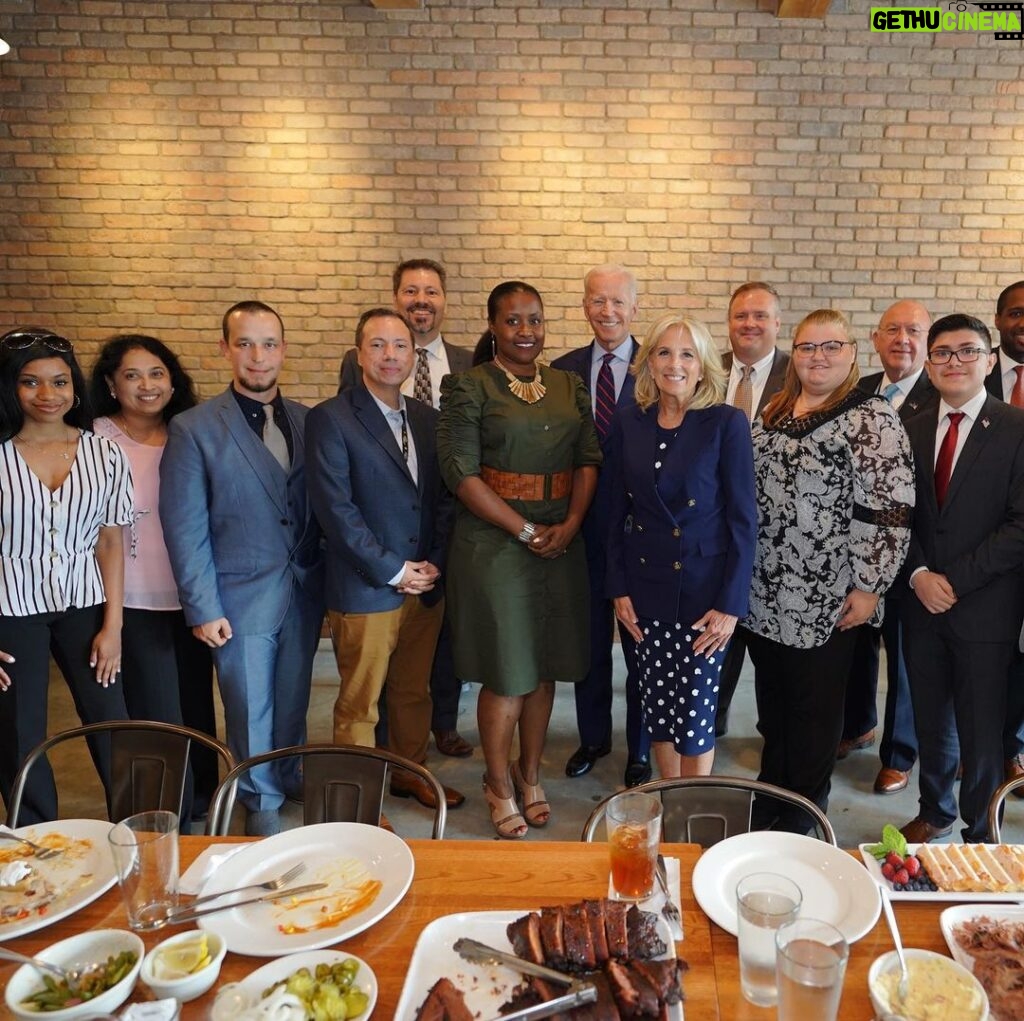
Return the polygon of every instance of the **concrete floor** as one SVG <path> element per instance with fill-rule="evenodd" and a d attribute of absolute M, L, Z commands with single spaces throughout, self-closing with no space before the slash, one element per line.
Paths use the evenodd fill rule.
<path fill-rule="evenodd" d="M 577 746 L 572 686 L 559 685 L 541 777 L 553 807 L 552 820 L 544 830 L 531 829 L 528 840 L 577 840 L 593 807 L 606 795 L 621 788 L 626 751 L 620 744 L 586 776 L 571 780 L 564 775 L 564 763 Z M 906 790 L 896 795 L 876 796 L 871 789 L 879 764 L 877 749 L 859 750 L 837 765 L 833 779 L 829 816 L 842 847 L 851 847 L 861 842 L 878 840 L 884 823 L 902 824 L 917 815 L 916 772 Z M 431 747 L 428 765 L 443 783 L 466 793 L 466 804 L 448 815 L 446 838 L 483 839 L 495 837 L 480 788 L 484 764 L 478 747 L 470 759 L 443 758 Z M 715 773 L 751 777 L 758 773 L 761 741 L 756 732 L 751 665 L 747 661 L 733 705 L 729 735 L 718 742 Z M 59 757 L 54 765 L 61 797 L 61 817 L 103 817 L 102 796 L 92 768 L 82 769 L 83 753 L 69 752 Z M 331 741 L 332 709 L 339 681 L 329 643 L 323 641 L 316 660 L 308 722 L 309 741 Z M 384 810 L 397 832 L 407 837 L 429 837 L 432 814 L 412 801 L 386 798 Z M 70 697 L 61 679 L 55 673 L 50 686 L 50 733 L 78 724 Z M 460 733 L 478 746 L 474 688 L 463 691 L 460 712 Z M 1024 843 L 1024 805 L 1011 805 L 1004 828 L 1004 840 Z M 624 718 L 624 666 L 616 648 L 616 717 Z M 285 823 L 300 824 L 301 809 L 289 803 L 285 807 Z M 879 718 L 884 697 L 884 662 L 879 693 Z M 953 834 L 959 839 L 959 824 Z"/>

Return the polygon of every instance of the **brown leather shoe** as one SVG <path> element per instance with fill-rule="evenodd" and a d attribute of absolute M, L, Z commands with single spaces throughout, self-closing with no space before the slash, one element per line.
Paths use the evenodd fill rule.
<path fill-rule="evenodd" d="M 444 731 L 434 730 L 433 735 L 437 750 L 443 755 L 462 758 L 472 756 L 473 746 L 467 741 L 455 730 Z"/>
<path fill-rule="evenodd" d="M 424 780 L 417 776 L 403 772 L 393 774 L 390 785 L 390 792 L 392 796 L 400 798 L 413 798 L 426 808 L 434 809 L 436 802 L 434 791 Z M 446 805 L 449 809 L 455 809 L 462 805 L 466 797 L 455 789 L 444 786 Z"/>
<path fill-rule="evenodd" d="M 892 794 L 904 790 L 908 785 L 910 772 L 888 767 L 882 767 L 879 772 L 874 782 L 874 792 L 880 794 Z"/>
<path fill-rule="evenodd" d="M 873 730 L 854 738 L 841 740 L 838 747 L 836 758 L 839 760 L 845 759 L 851 752 L 871 747 L 875 742 L 875 732 Z"/>
<path fill-rule="evenodd" d="M 1005 760 L 1004 765 L 1005 780 L 1011 780 L 1024 775 L 1024 754 L 1019 754 Z M 1024 788 L 1018 788 L 1012 792 L 1013 796 L 1017 798 L 1024 798 Z"/>
<path fill-rule="evenodd" d="M 952 824 L 945 827 L 935 827 L 919 816 L 899 828 L 908 844 L 928 843 L 933 840 L 950 835 L 952 831 Z"/>

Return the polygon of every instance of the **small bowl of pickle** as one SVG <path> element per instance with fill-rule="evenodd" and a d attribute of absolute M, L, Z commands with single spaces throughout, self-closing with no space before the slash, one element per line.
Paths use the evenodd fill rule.
<path fill-rule="evenodd" d="M 112 1013 L 126 1001 L 136 985 L 144 954 L 143 942 L 137 935 L 126 930 L 103 929 L 89 931 L 56 943 L 35 955 L 38 959 L 81 974 L 81 978 L 71 985 L 51 974 L 42 974 L 31 965 L 22 965 L 10 978 L 5 991 L 6 1005 L 16 1017 L 28 1021 L 41 1017 L 64 1021 Z"/>

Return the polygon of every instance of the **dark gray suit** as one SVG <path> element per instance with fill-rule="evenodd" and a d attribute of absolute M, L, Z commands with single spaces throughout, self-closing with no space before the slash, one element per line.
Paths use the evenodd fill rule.
<path fill-rule="evenodd" d="M 843 740 L 852 740 L 874 730 L 877 724 L 876 703 L 880 644 L 884 642 L 887 654 L 887 687 L 882 738 L 878 749 L 882 767 L 909 772 L 917 759 L 917 747 L 909 685 L 902 650 L 902 634 L 897 590 L 886 595 L 885 617 L 880 629 L 863 624 L 859 629 L 848 681 L 845 707 Z M 915 415 L 933 406 L 939 397 L 923 369 L 897 412 L 904 424 Z M 860 378 L 858 388 L 867 393 L 880 394 L 885 372 L 876 372 Z"/>
<path fill-rule="evenodd" d="M 362 382 L 362 373 L 357 360 L 357 351 L 355 347 L 347 351 L 341 362 L 339 378 L 339 393 Z M 442 340 L 443 345 L 448 358 L 450 373 L 457 373 L 465 371 L 472 367 L 473 352 L 465 348 L 459 347 Z M 433 406 L 437 407 L 439 400 L 439 393 L 433 393 Z"/>
<path fill-rule="evenodd" d="M 746 642 L 743 628 L 738 626 L 726 650 L 719 680 L 719 698 L 716 722 L 716 735 L 721 736 L 727 732 L 729 711 L 744 661 L 746 650 Z M 764 387 L 754 413 L 755 418 L 761 415 L 767 403 L 783 386 L 790 361 L 790 355 L 776 347 L 774 358 Z M 733 365 L 733 352 L 723 353 L 723 367 L 730 373 Z"/>
<path fill-rule="evenodd" d="M 939 509 L 935 493 L 937 406 L 912 418 L 907 425 L 917 467 L 916 504 L 905 578 L 921 567 L 946 574 L 959 600 L 947 613 L 931 614 L 911 591 L 901 599 L 906 662 L 910 680 L 920 752 L 920 817 L 937 828 L 949 826 L 957 816 L 957 802 L 953 792 L 958 756 L 952 728 L 955 721 L 964 773 L 958 800 L 965 842 L 987 839 L 987 802 L 1003 778 L 1003 752 L 999 739 L 1006 712 L 1007 673 L 1016 651 L 1024 600 L 1024 413 L 988 395 L 955 465 L 943 507 Z"/>

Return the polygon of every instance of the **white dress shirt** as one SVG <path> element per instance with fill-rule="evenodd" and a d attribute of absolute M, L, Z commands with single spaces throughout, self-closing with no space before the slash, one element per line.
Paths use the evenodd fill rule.
<path fill-rule="evenodd" d="M 609 352 L 595 339 L 592 346 L 592 359 L 590 381 L 590 393 L 596 396 L 598 375 L 603 362 L 604 355 L 610 353 L 616 356 L 609 363 L 613 374 L 616 402 L 619 398 L 630 365 L 633 349 L 633 337 L 630 335 L 613 350 Z"/>
<path fill-rule="evenodd" d="M 751 408 L 752 418 L 756 417 L 758 408 L 773 364 L 777 349 L 773 347 L 768 355 L 752 364 L 750 379 L 752 390 Z M 726 398 L 726 403 L 735 407 L 736 390 L 741 380 L 744 365 L 734 355 L 730 372 Z"/>
<path fill-rule="evenodd" d="M 431 403 L 434 408 L 439 407 L 440 384 L 443 377 L 451 372 L 449 362 L 441 334 L 427 345 L 416 345 L 416 351 L 422 350 L 426 351 L 431 380 Z M 418 357 L 417 353 L 413 371 L 401 386 L 401 393 L 406 396 L 414 396 L 416 368 Z"/>
<path fill-rule="evenodd" d="M 977 419 L 988 395 L 984 388 L 959 408 L 953 408 L 944 401 L 940 399 L 935 447 L 935 459 L 933 466 L 937 461 L 942 442 L 949 428 L 949 412 L 963 412 L 965 416 L 959 423 L 957 442 L 952 461 L 950 476 L 951 479 L 967 438 Z"/>
<path fill-rule="evenodd" d="M 918 371 L 898 381 L 894 381 L 889 378 L 888 374 L 884 372 L 877 388 L 876 393 L 883 396 L 888 387 L 894 383 L 900 389 L 891 402 L 892 407 L 898 411 L 902 406 L 920 377 L 923 370 L 923 366 Z"/>
<path fill-rule="evenodd" d="M 1010 403 L 1011 397 L 1017 378 L 1016 369 L 1021 364 L 1008 357 L 1000 347 L 997 353 L 997 368 L 1000 374 L 1002 398 L 1006 403 Z"/>

